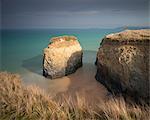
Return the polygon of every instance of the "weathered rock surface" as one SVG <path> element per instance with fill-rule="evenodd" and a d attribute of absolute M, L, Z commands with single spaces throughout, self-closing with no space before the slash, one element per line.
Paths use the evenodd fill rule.
<path fill-rule="evenodd" d="M 59 36 L 61 37 L 56 37 L 52 38 L 50 43 L 47 48 L 44 49 L 43 64 L 43 74 L 45 77 L 56 78 L 65 76 L 74 72 L 80 67 L 82 66 L 82 53 L 83 55 L 82 49 L 76 37 L 72 36 Z"/>
<path fill-rule="evenodd" d="M 140 97 L 148 99 L 150 96 L 150 91 L 149 86 L 150 88 L 149 70 L 150 66 L 149 62 L 150 58 L 150 48 L 149 50 L 150 44 L 150 30 L 148 29 L 146 30 L 127 30 L 119 33 L 107 35 L 102 41 L 99 50 L 98 50 L 96 63 L 97 67 L 96 79 L 106 86 L 109 90 L 114 92 L 115 93 L 121 92 L 134 97 Z"/>

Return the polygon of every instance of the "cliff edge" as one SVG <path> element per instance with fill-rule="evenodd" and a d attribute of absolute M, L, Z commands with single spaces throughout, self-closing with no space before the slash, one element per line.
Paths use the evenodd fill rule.
<path fill-rule="evenodd" d="M 150 30 L 148 29 L 143 30 L 145 29 L 141 30 L 126 30 L 122 32 L 108 35 L 104 38 L 103 39 L 100 45 L 97 55 L 96 63 L 97 67 L 96 79 L 106 86 L 109 90 L 115 93 L 121 92 L 132 96 L 140 98 L 144 98 L 149 101 L 150 94 L 149 93 L 150 91 L 149 86 L 150 88 L 149 70 L 150 66 L 149 62 L 150 58 Z"/>

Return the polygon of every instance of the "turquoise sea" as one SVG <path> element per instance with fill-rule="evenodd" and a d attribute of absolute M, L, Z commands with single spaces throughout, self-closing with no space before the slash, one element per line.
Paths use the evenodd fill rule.
<path fill-rule="evenodd" d="M 35 29 L 29 30 L 2 30 L 1 33 L 1 66 L 0 71 L 6 71 L 14 73 L 18 73 L 20 74 L 22 78 L 24 83 L 29 85 L 34 84 L 35 84 L 49 92 L 53 93 L 57 93 L 69 91 L 75 92 L 73 91 L 88 91 L 92 92 L 91 94 L 97 94 L 101 91 L 99 83 L 95 80 L 96 68 L 94 64 L 96 57 L 96 52 L 98 49 L 101 41 L 104 36 L 109 33 L 121 31 L 121 29 L 38 29 L 40 30 Z M 43 49 L 48 45 L 50 38 L 55 36 L 59 36 L 60 35 L 73 35 L 77 37 L 84 51 L 83 60 L 83 67 L 77 70 L 75 73 L 65 77 L 53 80 L 50 80 L 42 76 L 42 59 Z"/>
<path fill-rule="evenodd" d="M 49 29 L 39 30 L 34 29 L 30 30 L 3 30 L 1 33 L 2 38 L 1 47 L 2 55 L 1 62 L 2 60 L 2 65 L 0 70 L 4 71 L 17 72 L 21 72 L 20 70 L 22 66 L 22 65 L 26 60 L 31 59 L 40 55 L 42 55 L 43 51 L 44 48 L 47 47 L 48 44 L 51 37 L 62 35 L 72 35 L 76 36 L 81 44 L 81 45 L 85 51 L 97 51 L 98 48 L 102 38 L 107 34 L 113 32 L 120 31 L 117 29 Z"/>

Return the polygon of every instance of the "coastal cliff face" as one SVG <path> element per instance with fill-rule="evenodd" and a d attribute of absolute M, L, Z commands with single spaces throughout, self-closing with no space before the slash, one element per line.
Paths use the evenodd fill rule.
<path fill-rule="evenodd" d="M 106 86 L 110 91 L 112 91 L 116 93 L 120 92 L 136 97 L 140 97 L 148 99 L 150 97 L 149 90 L 150 83 L 149 74 L 149 70 L 150 66 L 149 62 L 150 56 L 150 48 L 149 50 L 150 44 L 150 30 L 127 30 L 122 32 L 114 34 L 107 35 L 102 41 L 99 50 L 98 50 L 96 63 L 97 67 L 96 79 Z"/>
<path fill-rule="evenodd" d="M 49 43 L 48 47 L 44 49 L 43 64 L 43 74 L 45 77 L 56 78 L 65 76 L 74 72 L 80 67 L 82 66 L 82 53 L 83 55 L 82 49 L 76 37 L 72 36 L 59 36 L 61 37 L 56 37 L 52 38 L 50 43 Z"/>

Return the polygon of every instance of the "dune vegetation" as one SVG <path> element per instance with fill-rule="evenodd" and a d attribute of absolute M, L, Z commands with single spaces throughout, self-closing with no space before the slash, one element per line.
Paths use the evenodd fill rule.
<path fill-rule="evenodd" d="M 38 87 L 36 86 L 25 86 L 21 83 L 21 79 L 19 75 L 5 72 L 1 72 L 0 75 L 0 119 L 5 120 L 9 119 L 10 120 L 15 120 L 13 119 L 20 120 L 148 120 L 149 116 L 149 106 L 147 105 L 143 106 L 135 104 L 130 104 L 126 103 L 124 99 L 122 97 L 118 98 L 110 98 L 112 99 L 106 101 L 102 101 L 99 103 L 95 103 L 94 107 L 89 105 L 86 101 L 85 98 L 78 93 L 74 99 L 68 96 L 64 96 L 60 99 L 62 100 L 56 100 L 50 95 L 45 92 Z"/>

